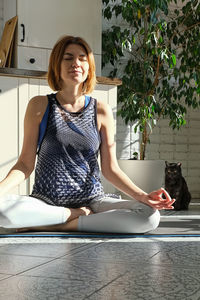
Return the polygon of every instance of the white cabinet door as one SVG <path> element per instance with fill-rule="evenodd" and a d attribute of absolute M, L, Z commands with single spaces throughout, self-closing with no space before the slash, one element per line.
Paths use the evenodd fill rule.
<path fill-rule="evenodd" d="M 101 10 L 102 0 L 33 0 L 17 0 L 17 12 L 19 20 L 18 23 L 18 45 L 34 47 L 47 48 L 51 49 L 57 40 L 63 35 L 71 35 L 80 36 L 86 39 L 95 54 L 101 54 L 101 21 L 102 15 Z"/>
<path fill-rule="evenodd" d="M 16 113 L 18 116 L 18 122 L 19 126 L 18 135 L 18 142 L 19 154 L 21 153 L 22 145 L 23 145 L 24 131 L 24 118 L 27 106 L 29 99 L 29 90 L 28 79 L 24 78 L 19 78 L 18 81 L 18 111 L 16 111 Z M 29 179 L 27 179 L 27 180 L 21 183 L 19 187 L 19 193 L 22 195 L 28 195 L 29 193 Z"/>
<path fill-rule="evenodd" d="M 0 136 L 0 181 L 6 176 L 10 169 L 15 163 L 18 157 L 19 150 L 18 147 L 18 78 L 12 78 L 0 76 Z M 18 187 L 10 191 L 13 193 L 18 193 L 19 191 Z"/>

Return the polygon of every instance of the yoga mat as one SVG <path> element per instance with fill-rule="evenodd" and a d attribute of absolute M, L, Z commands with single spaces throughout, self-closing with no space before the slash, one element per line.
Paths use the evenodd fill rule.
<path fill-rule="evenodd" d="M 131 238 L 136 238 L 140 237 L 144 238 L 165 237 L 200 237 L 200 215 L 183 215 L 181 216 L 162 216 L 161 221 L 159 226 L 156 230 L 143 234 L 132 234 L 102 233 L 80 232 L 31 232 L 17 233 L 11 229 L 6 229 L 0 228 L 0 238 L 11 237 L 50 237 L 73 238 Z"/>

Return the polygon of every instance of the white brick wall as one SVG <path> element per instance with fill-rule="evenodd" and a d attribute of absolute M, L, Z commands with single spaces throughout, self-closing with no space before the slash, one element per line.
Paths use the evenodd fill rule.
<path fill-rule="evenodd" d="M 200 199 L 200 109 L 193 111 L 189 111 L 187 115 L 187 124 L 179 130 L 173 131 L 169 126 L 167 120 L 161 120 L 154 129 L 154 130 L 150 138 L 151 142 L 147 146 L 146 159 L 151 159 L 166 160 L 170 162 L 181 162 L 183 175 L 187 182 L 193 199 Z M 139 151 L 138 136 L 132 131 L 130 125 L 126 126 L 120 118 L 118 118 L 117 131 L 117 154 L 118 158 L 125 158 L 129 159 L 134 151 Z"/>
<path fill-rule="evenodd" d="M 189 111 L 187 115 L 187 125 L 179 130 L 173 131 L 169 126 L 167 120 L 161 120 L 153 132 L 151 136 L 151 143 L 147 147 L 146 159 L 157 159 L 166 160 L 170 162 L 182 162 L 182 167 L 183 175 L 187 182 L 193 199 L 200 199 L 200 127 L 200 109 L 194 111 Z M 117 127 L 117 150 L 118 158 L 131 158 L 132 146 L 134 142 L 134 134 L 132 134 L 132 139 L 130 132 L 130 124 L 128 127 L 128 131 L 126 126 L 120 121 Z M 134 149 L 139 149 L 137 144 Z M 136 142 L 138 138 L 136 135 Z M 129 134 L 125 133 L 129 132 Z"/>
<path fill-rule="evenodd" d="M 193 199 L 200 199 L 200 109 L 196 110 L 190 110 L 187 115 L 187 124 L 179 130 L 173 131 L 169 126 L 168 120 L 160 120 L 150 137 L 151 141 L 147 146 L 146 159 L 151 159 L 166 160 L 170 162 L 181 162 L 183 175 L 187 182 Z M 126 126 L 119 116 L 117 122 L 117 154 L 118 158 L 129 159 L 134 151 L 139 151 L 138 134 L 135 134 L 130 125 Z"/>

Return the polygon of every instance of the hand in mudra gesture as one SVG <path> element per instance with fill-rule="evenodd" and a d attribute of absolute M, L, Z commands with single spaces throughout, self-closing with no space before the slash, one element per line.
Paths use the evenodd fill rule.
<path fill-rule="evenodd" d="M 143 196 L 142 197 L 140 201 L 152 207 L 153 208 L 160 210 L 165 209 L 174 209 L 173 204 L 175 201 L 175 199 L 171 199 L 170 195 L 167 192 L 164 188 L 161 188 L 157 190 Z"/>

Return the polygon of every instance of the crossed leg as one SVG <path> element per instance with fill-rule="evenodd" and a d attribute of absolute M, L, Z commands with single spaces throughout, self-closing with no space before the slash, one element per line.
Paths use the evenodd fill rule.
<path fill-rule="evenodd" d="M 73 210 L 73 218 L 70 219 L 69 210 L 68 208 L 49 205 L 35 198 L 25 196 L 7 195 L 3 202 L 0 199 L 0 211 L 12 224 L 3 226 L 0 222 L 0 225 L 6 228 L 22 228 L 18 231 L 74 231 L 97 232 L 126 233 L 142 233 L 150 231 L 154 229 L 159 225 L 160 215 L 158 211 L 148 206 L 133 200 L 125 200 L 108 197 L 103 198 L 103 199 L 91 202 L 90 208 L 93 213 L 80 212 L 81 208 Z"/>

